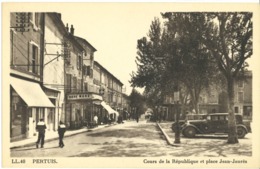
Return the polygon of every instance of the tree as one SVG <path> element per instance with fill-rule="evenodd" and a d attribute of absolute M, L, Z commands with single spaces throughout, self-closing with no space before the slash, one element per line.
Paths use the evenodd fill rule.
<path fill-rule="evenodd" d="M 161 45 L 161 24 L 158 18 L 155 18 L 152 22 L 148 35 L 148 38 L 144 37 L 138 40 L 137 43 L 137 58 L 136 56 L 137 72 L 132 73 L 130 82 L 134 88 L 135 86 L 140 87 L 145 87 L 145 92 L 144 92 L 147 98 L 152 98 L 147 100 L 151 101 L 153 105 L 155 105 L 163 101 L 161 100 L 162 96 L 162 82 L 161 84 L 162 75 L 160 71 L 164 68 L 163 67 L 160 60 L 156 60 L 161 56 L 162 52 L 160 47 Z"/>
<path fill-rule="evenodd" d="M 212 82 L 216 82 L 215 78 L 219 75 L 217 72 L 217 67 L 212 57 L 210 52 L 203 43 L 202 36 L 206 30 L 207 20 L 206 16 L 201 13 L 166 13 L 162 15 L 167 20 L 166 25 L 165 23 L 167 32 L 164 35 L 162 39 L 164 40 L 165 48 L 168 53 L 166 54 L 165 59 L 167 63 L 167 66 L 165 74 L 169 74 L 168 79 L 172 81 L 178 82 L 178 89 L 184 91 L 188 91 L 191 101 L 193 107 L 197 113 L 199 112 L 198 107 L 199 98 L 201 91 L 207 89 Z"/>
<path fill-rule="evenodd" d="M 134 108 L 134 112 L 132 112 L 132 117 L 136 118 L 136 116 L 138 116 L 143 113 L 144 113 L 145 109 L 145 100 L 143 96 L 135 89 L 133 88 L 131 93 L 129 97 L 130 103 L 130 107 L 133 108 Z"/>
<path fill-rule="evenodd" d="M 206 14 L 209 20 L 208 25 L 208 31 L 203 35 L 204 43 L 211 52 L 218 64 L 218 67 L 224 76 L 226 81 L 227 90 L 228 96 L 228 102 L 229 124 L 228 143 L 234 144 L 239 142 L 238 141 L 235 121 L 234 108 L 234 80 L 239 77 L 241 73 L 248 67 L 246 60 L 251 57 L 252 53 L 252 13 L 246 12 L 231 12 L 227 13 L 212 13 Z"/>
<path fill-rule="evenodd" d="M 137 65 L 138 69 L 137 73 L 133 73 L 132 76 L 131 82 L 133 86 L 145 87 L 146 92 L 158 92 L 152 95 L 159 95 L 161 99 L 162 97 L 169 93 L 173 94 L 174 88 L 178 88 L 179 91 L 184 91 L 185 97 L 181 94 L 182 98 L 186 98 L 191 97 L 191 102 L 196 112 L 198 113 L 198 106 L 199 96 L 202 90 L 208 87 L 210 82 L 215 78 L 212 74 L 216 75 L 216 66 L 209 51 L 203 43 L 201 38 L 204 32 L 207 30 L 205 26 L 207 19 L 202 13 L 166 13 L 161 15 L 167 20 L 161 29 L 160 22 L 157 18 L 152 22 L 148 36 L 149 40 L 145 37 L 139 40 L 138 39 Z"/>

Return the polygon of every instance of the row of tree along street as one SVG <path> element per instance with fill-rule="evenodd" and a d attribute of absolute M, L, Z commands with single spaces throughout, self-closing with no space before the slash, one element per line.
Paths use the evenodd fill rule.
<path fill-rule="evenodd" d="M 243 77 L 243 73 L 248 69 L 247 59 L 251 57 L 252 53 L 252 13 L 246 12 L 223 12 L 201 13 L 197 12 L 181 13 L 166 12 L 162 13 L 163 25 L 157 17 L 152 21 L 148 35 L 148 37 L 143 37 L 137 41 L 137 54 L 136 61 L 138 68 L 137 72 L 133 72 L 131 79 L 132 86 L 137 87 L 145 87 L 144 93 L 150 105 L 155 106 L 161 104 L 164 97 L 179 90 L 179 103 L 183 106 L 188 105 L 188 98 L 194 110 L 198 113 L 198 104 L 200 92 L 204 89 L 206 89 L 212 84 L 216 84 L 226 91 L 228 95 L 227 105 L 229 116 L 228 120 L 229 126 L 228 143 L 238 143 L 235 121 L 234 110 L 234 81 Z"/>

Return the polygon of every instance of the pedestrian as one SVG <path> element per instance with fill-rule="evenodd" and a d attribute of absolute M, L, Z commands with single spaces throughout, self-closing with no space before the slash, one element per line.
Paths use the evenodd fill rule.
<path fill-rule="evenodd" d="M 96 114 L 93 119 L 94 119 L 94 124 L 95 122 L 94 126 L 97 126 L 98 124 L 98 118 Z"/>
<path fill-rule="evenodd" d="M 41 148 L 44 148 L 44 146 L 45 132 L 46 126 L 43 119 L 39 119 L 41 120 L 37 123 L 36 129 L 38 132 L 38 139 L 36 143 L 36 148 L 38 148 L 40 142 L 41 144 Z"/>
<path fill-rule="evenodd" d="M 59 140 L 59 147 L 63 148 L 64 146 L 63 139 L 65 131 L 66 133 L 66 128 L 65 124 L 61 121 L 60 120 L 60 124 L 58 128 Z"/>

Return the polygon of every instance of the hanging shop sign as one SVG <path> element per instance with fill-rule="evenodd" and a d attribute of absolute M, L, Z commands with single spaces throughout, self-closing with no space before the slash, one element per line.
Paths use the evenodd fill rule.
<path fill-rule="evenodd" d="M 80 94 L 68 94 L 67 97 L 68 100 L 102 100 L 102 97 L 98 95 L 94 94 L 86 93 L 82 93 Z"/>

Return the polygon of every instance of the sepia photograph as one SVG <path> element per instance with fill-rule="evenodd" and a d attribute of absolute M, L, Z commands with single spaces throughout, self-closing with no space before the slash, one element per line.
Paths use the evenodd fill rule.
<path fill-rule="evenodd" d="M 98 168 L 150 168 L 233 167 L 260 168 L 259 105 L 259 59 L 259 4 L 248 3 L 232 4 L 151 3 L 59 3 L 2 3 L 2 9 L 2 54 L 2 84 L 2 106 L 2 163 L 3 167 L 28 168 L 46 167 L 51 168 L 63 167 Z"/>

